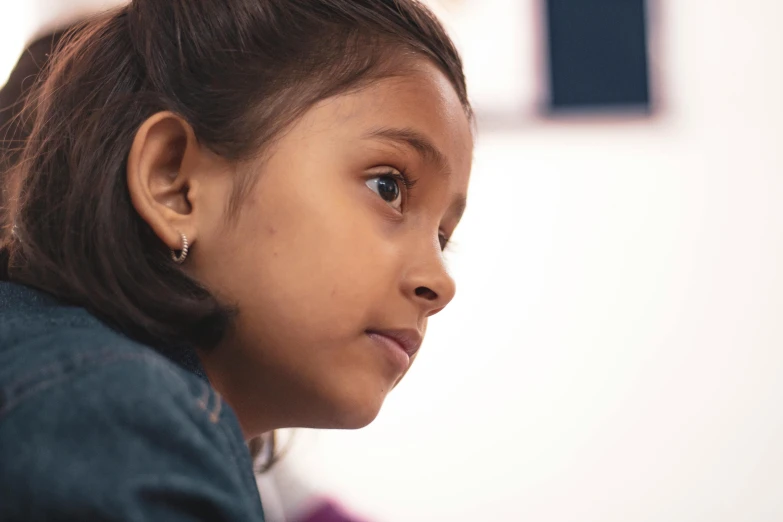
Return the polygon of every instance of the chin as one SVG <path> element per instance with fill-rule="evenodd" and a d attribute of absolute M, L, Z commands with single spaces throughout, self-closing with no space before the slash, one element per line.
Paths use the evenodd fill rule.
<path fill-rule="evenodd" d="M 332 397 L 326 404 L 322 403 L 324 407 L 322 411 L 325 415 L 319 415 L 320 420 L 314 428 L 335 429 L 359 429 L 365 427 L 375 420 L 379 413 L 386 394 L 370 393 L 360 393 L 359 391 L 339 397 Z"/>
<path fill-rule="evenodd" d="M 380 407 L 375 408 L 368 408 L 351 412 L 343 416 L 341 420 L 341 429 L 360 429 L 365 427 L 372 423 L 377 417 L 380 411 Z"/>

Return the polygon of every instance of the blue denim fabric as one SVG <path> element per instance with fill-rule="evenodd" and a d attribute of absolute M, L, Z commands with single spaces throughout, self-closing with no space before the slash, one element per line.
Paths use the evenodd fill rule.
<path fill-rule="evenodd" d="M 175 361 L 112 330 L 81 308 L 64 306 L 43 293 L 10 283 L 0 283 L 0 521 L 114 520 L 119 521 L 263 521 L 263 513 L 249 455 L 236 416 L 206 380 L 194 354 L 184 353 Z"/>

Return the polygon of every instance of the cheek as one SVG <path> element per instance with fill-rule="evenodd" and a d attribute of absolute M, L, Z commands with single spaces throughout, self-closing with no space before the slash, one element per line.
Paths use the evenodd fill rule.
<path fill-rule="evenodd" d="M 383 281 L 389 278 L 389 256 L 382 255 L 383 245 L 380 237 L 357 204 L 338 191 L 326 187 L 312 190 L 299 190 L 278 186 L 265 191 L 262 185 L 258 196 L 246 206 L 235 233 L 235 261 L 224 266 L 227 285 L 246 320 L 266 323 L 267 330 L 282 327 L 288 330 L 285 337 L 300 337 L 300 341 L 337 339 L 359 328 L 366 312 L 385 290 Z M 265 193 L 287 196 L 272 198 L 264 197 Z"/>

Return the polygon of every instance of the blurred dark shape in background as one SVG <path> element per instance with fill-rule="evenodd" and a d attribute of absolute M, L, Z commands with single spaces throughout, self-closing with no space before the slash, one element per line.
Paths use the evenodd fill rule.
<path fill-rule="evenodd" d="M 647 32 L 646 0 L 546 0 L 546 25 L 548 37 L 549 101 L 548 110 L 552 112 L 587 112 L 617 111 L 651 112 Z"/>

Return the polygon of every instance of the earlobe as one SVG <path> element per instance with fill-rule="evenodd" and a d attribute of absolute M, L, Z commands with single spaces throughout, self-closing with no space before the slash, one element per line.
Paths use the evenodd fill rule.
<path fill-rule="evenodd" d="M 188 238 L 188 242 L 192 245 L 196 236 L 192 197 L 197 182 L 192 174 L 196 164 L 199 146 L 191 126 L 180 117 L 170 112 L 159 112 L 147 119 L 136 133 L 128 156 L 127 169 L 127 183 L 132 204 L 140 216 L 171 251 L 182 251 L 182 234 Z"/>

